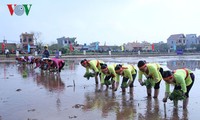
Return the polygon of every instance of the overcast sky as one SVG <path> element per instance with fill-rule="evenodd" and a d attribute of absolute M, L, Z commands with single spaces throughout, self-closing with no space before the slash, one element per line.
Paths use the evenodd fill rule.
<path fill-rule="evenodd" d="M 139 42 L 143 41 L 147 41 L 151 43 L 161 41 L 166 42 L 167 38 L 172 34 L 195 34 L 200 35 L 200 8 L 199 10 L 200 0 L 0 0 L 0 42 L 2 42 L 4 38 L 8 40 L 8 42 L 19 42 L 19 35 L 23 32 L 41 32 L 42 34 L 40 40 L 44 43 L 50 44 L 57 43 L 57 38 L 65 36 L 66 37 L 77 37 L 76 41 L 80 44 L 89 43 L 97 41 L 102 45 L 106 42 L 107 45 L 121 45 L 125 43 L 137 41 Z M 14 13 L 11 17 L 7 4 L 15 4 L 19 5 L 24 4 L 33 4 L 27 17 L 24 13 L 22 16 L 18 16 Z"/>

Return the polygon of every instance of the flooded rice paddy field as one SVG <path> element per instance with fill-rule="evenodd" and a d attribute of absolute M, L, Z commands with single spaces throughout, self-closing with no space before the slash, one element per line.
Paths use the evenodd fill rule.
<path fill-rule="evenodd" d="M 85 70 L 79 63 L 83 59 L 79 58 L 74 60 L 66 60 L 66 64 L 60 75 L 41 72 L 38 68 L 34 70 L 28 66 L 24 67 L 16 65 L 14 61 L 10 62 L 5 61 L 0 63 L 0 120 L 66 120 L 70 119 L 79 120 L 96 120 L 100 119 L 133 120 L 152 120 L 189 119 L 194 120 L 200 117 L 199 110 L 200 112 L 200 95 L 199 91 L 200 87 L 200 56 L 174 56 L 170 57 L 149 57 L 141 58 L 137 57 L 119 58 L 102 58 L 107 64 L 116 63 L 128 63 L 136 65 L 139 60 L 145 60 L 148 62 L 159 62 L 163 68 L 172 70 L 185 67 L 190 68 L 194 73 L 196 77 L 194 85 L 190 92 L 190 98 L 187 111 L 182 109 L 182 102 L 180 101 L 177 108 L 173 108 L 173 102 L 169 100 L 165 105 L 162 101 L 163 96 L 164 97 L 165 88 L 164 81 L 161 82 L 160 89 L 160 93 L 158 99 L 150 98 L 146 98 L 146 88 L 138 84 L 137 77 L 134 83 L 134 94 L 130 95 L 127 89 L 126 95 L 122 95 L 120 88 L 114 94 L 111 90 L 99 92 L 99 86 L 95 86 L 94 77 L 88 80 L 83 77 Z"/>

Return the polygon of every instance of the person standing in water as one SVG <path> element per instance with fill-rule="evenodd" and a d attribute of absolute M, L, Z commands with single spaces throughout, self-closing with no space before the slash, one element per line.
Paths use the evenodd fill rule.
<path fill-rule="evenodd" d="M 162 76 L 166 84 L 165 98 L 164 96 L 163 101 L 163 102 L 167 102 L 167 98 L 169 97 L 170 89 L 170 84 L 171 84 L 175 85 L 174 90 L 180 90 L 182 94 L 182 96 L 186 97 L 183 101 L 183 109 L 186 109 L 188 104 L 189 98 L 189 93 L 193 85 L 195 78 L 195 76 L 190 69 L 185 68 L 183 69 L 178 69 L 174 71 L 173 72 L 168 70 L 163 72 Z"/>
<path fill-rule="evenodd" d="M 100 64 L 101 66 L 101 91 L 103 87 L 103 85 L 106 85 L 106 89 L 108 89 L 109 85 L 113 85 L 112 86 L 113 91 L 115 88 L 115 83 L 117 74 L 115 72 L 115 66 L 117 65 L 113 64 L 109 65 L 105 64 Z"/>
<path fill-rule="evenodd" d="M 116 80 L 117 78 L 116 84 L 115 91 L 117 91 L 119 84 L 120 80 L 120 76 L 122 76 L 123 77 L 121 86 L 122 90 L 123 94 L 124 93 L 126 92 L 126 88 L 128 87 L 131 89 L 129 90 L 132 95 L 133 91 L 133 84 L 137 74 L 137 71 L 133 65 L 127 64 L 129 65 L 124 65 L 118 64 L 117 66 L 116 64 L 115 71 L 117 75 L 117 76 Z"/>
<path fill-rule="evenodd" d="M 48 47 L 46 46 L 44 46 L 44 49 L 42 57 L 45 58 L 49 58 L 50 54 L 48 50 Z"/>
<path fill-rule="evenodd" d="M 100 60 L 87 60 L 85 59 L 81 61 L 81 65 L 86 68 L 86 74 L 90 72 L 88 71 L 91 70 L 94 72 L 95 76 L 95 83 L 98 84 L 99 83 L 98 78 L 98 74 L 100 77 L 100 72 L 101 68 L 100 64 L 103 64 L 104 62 Z"/>
<path fill-rule="evenodd" d="M 147 79 L 147 81 L 151 84 L 150 86 L 146 86 L 147 90 L 147 94 L 149 98 L 151 95 L 151 87 L 154 87 L 154 94 L 153 98 L 157 98 L 159 93 L 160 83 L 162 79 L 162 75 L 161 74 L 163 70 L 160 66 L 159 64 L 155 63 L 145 63 L 147 62 L 142 60 L 140 61 L 139 61 L 137 65 L 139 69 L 139 73 L 138 80 L 141 86 L 145 85 L 144 84 L 144 81 L 142 80 L 143 74 Z"/>

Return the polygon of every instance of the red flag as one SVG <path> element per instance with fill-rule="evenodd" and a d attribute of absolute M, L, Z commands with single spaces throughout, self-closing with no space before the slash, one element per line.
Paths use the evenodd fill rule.
<path fill-rule="evenodd" d="M 152 44 L 152 51 L 154 51 L 154 44 Z"/>
<path fill-rule="evenodd" d="M 73 47 L 71 43 L 69 47 L 70 47 L 70 52 L 73 52 Z"/>
<path fill-rule="evenodd" d="M 2 52 L 4 52 L 5 47 L 5 43 L 2 43 Z"/>

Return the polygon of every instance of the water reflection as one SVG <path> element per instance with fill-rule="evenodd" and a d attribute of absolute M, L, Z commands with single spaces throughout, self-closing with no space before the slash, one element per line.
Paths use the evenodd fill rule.
<path fill-rule="evenodd" d="M 89 92 L 85 94 L 85 104 L 83 110 L 85 111 L 89 111 L 93 109 L 98 109 L 102 110 L 103 107 L 105 103 L 105 100 L 106 98 L 104 93 L 106 92 L 99 92 L 98 90 L 98 86 L 96 86 L 95 92 Z"/>
<path fill-rule="evenodd" d="M 160 101 L 157 99 L 153 99 L 152 101 L 152 98 L 147 98 L 146 103 L 145 113 L 144 114 L 140 113 L 138 117 L 138 119 L 147 120 L 149 119 L 154 120 L 161 120 L 162 118 L 161 112 L 160 109 Z"/>
<path fill-rule="evenodd" d="M 69 67 L 68 68 L 68 69 L 73 70 L 75 70 L 75 65 L 76 65 L 80 62 L 78 62 L 74 60 L 65 60 L 65 66 Z"/>
<path fill-rule="evenodd" d="M 102 106 L 102 110 L 101 108 L 102 112 L 102 117 L 106 118 L 109 114 L 109 112 L 118 111 L 119 105 L 117 101 L 116 103 L 115 97 L 116 99 L 115 93 L 109 93 L 109 91 L 105 91 L 105 97 L 104 104 Z"/>
<path fill-rule="evenodd" d="M 83 78 L 81 73 L 83 69 L 79 64 L 78 58 L 75 60 L 67 60 L 66 63 L 67 63 L 63 71 L 60 75 L 54 74 L 44 73 L 46 72 L 40 73 L 39 68 L 34 70 L 26 66 L 16 66 L 15 63 L 1 63 L 0 66 L 2 68 L 0 74 L 2 77 L 0 78 L 6 78 L 6 80 L 0 79 L 0 93 L 2 96 L 0 102 L 0 108 L 4 108 L 7 110 L 0 110 L 0 119 L 13 119 L 18 117 L 22 119 L 27 119 L 32 116 L 37 116 L 37 120 L 45 118 L 50 119 L 67 119 L 71 115 L 77 115 L 78 119 L 92 119 L 84 117 L 85 113 L 88 114 L 97 119 L 105 119 L 107 118 L 121 120 L 125 120 L 129 119 L 134 120 L 146 120 L 181 119 L 193 119 L 197 116 L 198 118 L 199 102 L 198 103 L 199 97 L 195 91 L 198 91 L 199 82 L 196 82 L 196 88 L 194 87 L 193 93 L 191 98 L 190 107 L 188 107 L 188 111 L 179 108 L 174 110 L 170 102 L 166 104 L 163 110 L 163 107 L 162 97 L 158 99 L 145 99 L 139 95 L 142 90 L 143 93 L 143 89 L 141 87 L 137 87 L 135 94 L 127 94 L 123 95 L 118 92 L 113 93 L 111 90 L 99 92 L 99 88 L 94 85 L 92 80 L 88 81 L 78 80 Z M 167 65 L 170 69 L 175 69 L 180 68 L 187 67 L 193 70 L 197 75 L 197 80 L 199 77 L 198 71 L 194 71 L 197 67 L 199 70 L 199 61 L 195 60 L 181 60 L 167 61 L 166 59 L 165 66 L 166 68 L 166 61 Z M 73 83 L 74 79 L 76 82 L 76 92 L 69 88 L 65 86 L 69 83 Z M 84 106 L 82 110 L 78 109 L 71 109 L 71 106 L 78 103 Z M 24 88 L 21 86 L 29 86 L 21 92 L 16 92 L 14 88 Z M 24 71 L 27 71 L 27 78 L 20 79 Z M 35 112 L 27 112 L 30 108 L 30 106 L 36 110 Z M 22 99 L 26 100 L 29 99 L 28 103 L 20 102 L 18 101 Z M 47 111 L 51 113 L 47 117 L 43 111 Z M 8 115 L 8 110 L 12 113 L 17 113 L 12 116 Z M 83 89 L 81 87 L 87 85 L 88 87 Z M 18 81 L 26 79 L 25 82 L 20 82 Z M 21 107 L 20 108 L 12 107 L 16 105 Z M 20 109 L 18 113 L 15 108 Z M 136 86 L 140 85 L 136 81 Z M 161 88 L 162 95 L 164 90 Z M 38 95 L 38 98 L 32 98 Z M 189 110 L 192 114 L 188 114 Z M 193 68 L 189 67 L 193 65 Z M 12 75 L 14 77 L 8 77 Z"/>
<path fill-rule="evenodd" d="M 188 110 L 186 109 L 183 110 L 183 112 L 181 108 L 181 112 L 178 108 L 173 108 L 172 112 L 171 117 L 170 119 L 177 120 L 181 119 L 182 120 L 188 120 Z M 180 113 L 182 112 L 182 114 Z M 181 118 L 181 116 L 182 116 L 182 117 Z"/>
<path fill-rule="evenodd" d="M 35 74 L 35 70 L 31 67 L 28 65 L 21 65 L 17 67 L 18 72 L 21 76 L 22 75 L 23 78 L 29 77 L 33 77 Z"/>
<path fill-rule="evenodd" d="M 182 119 L 184 120 L 188 120 L 189 119 L 188 116 L 188 110 L 186 109 L 183 110 Z"/>
<path fill-rule="evenodd" d="M 115 113 L 116 117 L 117 120 L 121 120 L 132 119 L 136 118 L 137 114 L 136 116 L 137 110 L 136 112 L 136 107 L 134 104 L 134 100 L 133 94 L 127 95 L 116 96 L 116 93 L 114 92 L 108 91 L 98 92 L 100 91 L 96 91 L 93 93 L 86 93 L 85 96 L 85 104 L 83 108 L 84 111 L 88 111 L 96 109 L 97 110 L 101 110 L 101 116 L 104 118 L 106 118 L 113 113 Z M 119 100 L 118 98 L 119 96 Z"/>
<path fill-rule="evenodd" d="M 120 108 L 118 111 L 116 111 L 117 118 L 115 119 L 120 120 L 126 120 L 135 119 L 136 117 L 136 112 L 137 114 L 136 108 L 135 104 L 134 106 L 133 94 L 130 94 L 130 98 L 128 99 L 127 100 L 127 95 L 122 95 L 122 98 Z"/>
<path fill-rule="evenodd" d="M 188 68 L 192 70 L 193 72 L 196 68 L 200 69 L 200 61 L 198 60 L 171 60 L 173 61 L 168 61 L 167 63 L 167 67 L 172 70 L 178 69 L 181 68 Z"/>
<path fill-rule="evenodd" d="M 42 72 L 40 73 L 36 73 L 35 78 L 34 76 L 34 81 L 36 81 L 37 85 L 41 85 L 45 87 L 47 90 L 52 91 L 59 91 L 57 92 L 62 91 L 65 89 L 65 85 L 61 79 L 60 75 L 58 74 L 50 74 Z"/>
<path fill-rule="evenodd" d="M 15 66 L 15 62 L 6 62 L 2 64 L 0 64 L 0 68 L 3 68 L 1 69 L 2 71 L 1 73 L 0 71 L 0 75 L 3 74 L 3 79 L 8 79 L 8 72 L 9 72 L 11 68 L 12 70 Z"/>

